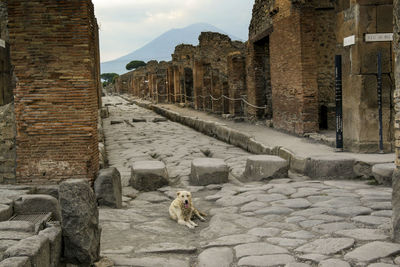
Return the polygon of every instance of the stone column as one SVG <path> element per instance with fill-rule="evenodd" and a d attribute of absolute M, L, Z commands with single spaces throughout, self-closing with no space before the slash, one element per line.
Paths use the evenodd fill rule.
<path fill-rule="evenodd" d="M 394 14 L 394 39 L 393 43 L 395 64 L 394 63 L 395 70 L 394 74 L 395 78 L 395 90 L 394 95 L 395 113 L 395 128 L 396 164 L 397 168 L 393 176 L 393 193 L 392 197 L 393 215 L 393 238 L 395 242 L 400 242 L 400 49 L 399 45 L 400 31 L 400 0 L 393 0 Z"/>

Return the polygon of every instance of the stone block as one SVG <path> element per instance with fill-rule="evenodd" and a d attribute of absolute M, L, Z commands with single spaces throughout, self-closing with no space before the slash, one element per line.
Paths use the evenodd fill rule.
<path fill-rule="evenodd" d="M 100 110 L 100 116 L 103 120 L 104 119 L 109 117 L 109 111 L 108 107 L 102 107 Z"/>
<path fill-rule="evenodd" d="M 67 262 L 76 264 L 89 265 L 99 259 L 101 230 L 99 226 L 99 214 L 95 195 L 90 186 L 87 180 L 79 179 L 70 179 L 60 184 L 59 196 L 62 216 L 63 244 L 63 257 Z"/>
<path fill-rule="evenodd" d="M 112 167 L 107 169 L 101 169 L 97 178 L 94 184 L 94 189 L 96 196 L 98 204 L 102 206 L 107 206 L 115 208 L 122 208 L 122 192 L 121 177 L 119 172 L 116 168 Z"/>
<path fill-rule="evenodd" d="M 40 212 L 51 212 L 54 220 L 61 221 L 61 215 L 60 206 L 58 200 L 51 196 L 47 195 L 23 195 L 14 201 L 14 213 L 19 214 L 30 214 Z"/>
<path fill-rule="evenodd" d="M 229 143 L 230 132 L 230 128 L 223 126 L 218 126 L 216 129 L 216 135 L 218 139 L 223 141 Z"/>
<path fill-rule="evenodd" d="M 320 179 L 350 179 L 355 178 L 355 174 L 353 169 L 355 162 L 354 158 L 349 157 L 344 155 L 330 155 L 328 156 L 322 155 L 320 156 L 313 156 L 307 160 L 306 166 L 304 174 L 311 178 Z"/>
<path fill-rule="evenodd" d="M 392 189 L 393 189 L 392 194 L 392 206 L 393 214 L 392 218 L 393 228 L 393 240 L 396 242 L 400 243 L 400 171 L 397 167 L 393 173 L 392 182 L 393 180 Z"/>
<path fill-rule="evenodd" d="M 36 235 L 21 240 L 16 244 L 7 249 L 4 254 L 4 258 L 20 257 L 22 256 L 29 257 L 31 266 L 38 267 L 50 267 L 50 245 L 49 240 L 47 237 Z"/>
<path fill-rule="evenodd" d="M 50 243 L 50 266 L 58 266 L 60 259 L 62 247 L 62 231 L 60 226 L 54 226 L 47 228 L 39 233 L 39 234 L 48 238 Z"/>
<path fill-rule="evenodd" d="M 271 154 L 271 149 L 265 145 L 259 142 L 252 138 L 250 138 L 248 143 L 248 147 L 247 149 L 250 153 L 259 154 Z"/>
<path fill-rule="evenodd" d="M 219 184 L 228 182 L 229 169 L 226 163 L 222 159 L 210 158 L 199 158 L 193 160 L 191 165 L 190 184 L 193 185 L 197 185 L 202 186 L 212 184 Z"/>
<path fill-rule="evenodd" d="M 392 179 L 393 173 L 396 167 L 394 163 L 385 163 L 381 164 L 375 164 L 372 168 L 372 173 L 376 181 L 380 184 L 391 186 L 392 184 Z"/>
<path fill-rule="evenodd" d="M 22 256 L 24 257 L 14 257 L 6 259 L 0 262 L 0 267 L 30 267 L 32 266 L 28 257 Z"/>
<path fill-rule="evenodd" d="M 287 161 L 277 156 L 265 155 L 256 155 L 254 156 L 249 156 L 247 159 L 245 171 L 240 179 L 243 181 L 260 181 L 266 179 L 277 178 L 288 177 L 288 173 L 289 165 Z"/>
<path fill-rule="evenodd" d="M 7 220 L 12 216 L 13 212 L 12 204 L 10 205 L 8 205 L 0 204 L 0 221 L 5 221 Z"/>
<path fill-rule="evenodd" d="M 138 190 L 143 191 L 152 191 L 162 187 L 169 184 L 168 173 L 166 167 L 164 163 L 160 161 L 138 161 L 133 163 L 131 167 L 131 177 L 129 183 L 132 187 Z"/>
<path fill-rule="evenodd" d="M 27 232 L 35 232 L 35 226 L 32 222 L 24 221 L 2 221 L 4 222 L 0 222 L 0 231 L 8 231 Z"/>
<path fill-rule="evenodd" d="M 248 148 L 248 144 L 251 137 L 251 136 L 240 132 L 236 130 L 231 129 L 229 143 L 233 145 L 237 146 L 245 150 L 249 149 Z"/>
<path fill-rule="evenodd" d="M 48 195 L 49 195 L 57 199 L 58 199 L 58 194 L 59 186 L 57 185 L 40 185 L 42 186 L 37 186 L 36 189 L 35 194 Z"/>

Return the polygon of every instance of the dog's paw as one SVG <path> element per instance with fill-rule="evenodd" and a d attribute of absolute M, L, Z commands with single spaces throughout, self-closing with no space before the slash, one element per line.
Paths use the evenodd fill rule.
<path fill-rule="evenodd" d="M 200 218 L 200 220 L 203 222 L 207 220 L 204 218 Z"/>

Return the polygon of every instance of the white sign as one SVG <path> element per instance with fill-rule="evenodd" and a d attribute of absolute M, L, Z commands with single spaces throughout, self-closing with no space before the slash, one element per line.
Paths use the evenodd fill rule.
<path fill-rule="evenodd" d="M 355 35 L 353 35 L 351 36 L 345 37 L 343 43 L 343 45 L 344 47 L 352 45 L 356 44 L 355 43 Z"/>
<path fill-rule="evenodd" d="M 374 34 L 365 34 L 365 42 L 380 42 L 389 41 L 393 41 L 393 33 L 376 33 Z"/>
<path fill-rule="evenodd" d="M 5 48 L 6 46 L 6 44 L 4 40 L 0 39 L 0 47 L 1 47 Z"/>

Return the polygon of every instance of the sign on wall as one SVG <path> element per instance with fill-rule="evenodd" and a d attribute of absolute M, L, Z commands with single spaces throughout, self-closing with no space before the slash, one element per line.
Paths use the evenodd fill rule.
<path fill-rule="evenodd" d="M 365 34 L 365 42 L 378 42 L 393 41 L 393 33 L 376 33 L 372 34 Z"/>
<path fill-rule="evenodd" d="M 1 39 L 0 40 L 0 47 L 1 47 L 5 48 L 6 46 L 5 40 Z"/>
<path fill-rule="evenodd" d="M 352 36 L 345 37 L 343 42 L 343 46 L 345 47 L 347 46 L 354 45 L 355 43 L 355 35 L 350 35 Z"/>

